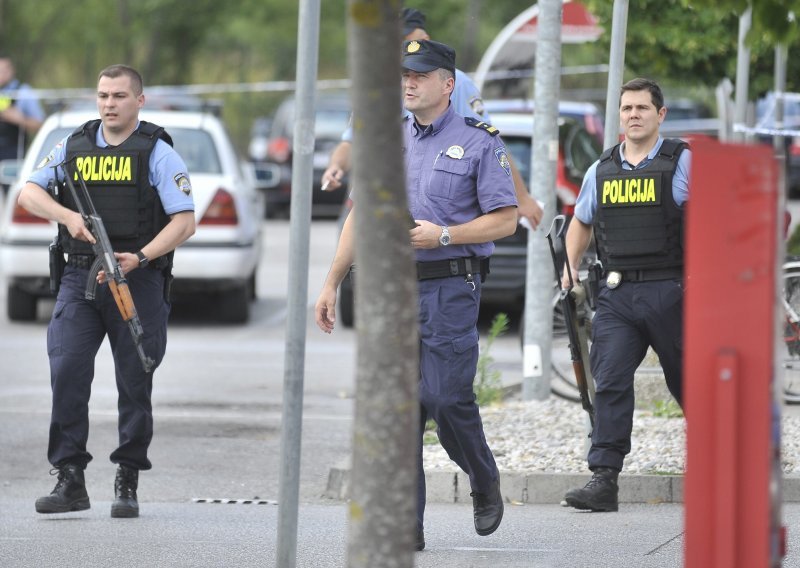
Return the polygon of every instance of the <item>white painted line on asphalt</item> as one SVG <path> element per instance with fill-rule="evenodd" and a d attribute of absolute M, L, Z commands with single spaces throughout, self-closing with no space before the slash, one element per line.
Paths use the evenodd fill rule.
<path fill-rule="evenodd" d="M 474 552 L 507 552 L 522 553 L 553 552 L 558 552 L 558 549 L 530 548 L 516 548 L 494 547 L 454 547 L 452 548 L 445 548 L 445 550 L 465 551 Z"/>

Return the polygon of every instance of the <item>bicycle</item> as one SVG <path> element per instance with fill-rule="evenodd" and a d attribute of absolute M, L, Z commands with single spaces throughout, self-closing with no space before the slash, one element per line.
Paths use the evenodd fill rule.
<path fill-rule="evenodd" d="M 783 372 L 782 391 L 783 401 L 788 404 L 800 404 L 800 257 L 789 257 L 783 265 L 783 294 L 781 299 L 784 308 L 783 339 L 786 349 L 782 365 Z"/>

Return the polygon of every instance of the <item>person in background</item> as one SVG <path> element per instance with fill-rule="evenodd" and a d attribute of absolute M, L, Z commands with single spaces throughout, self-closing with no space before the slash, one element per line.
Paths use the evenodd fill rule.
<path fill-rule="evenodd" d="M 29 85 L 21 83 L 15 76 L 15 69 L 13 61 L 9 55 L 0 53 L 0 160 L 13 159 L 19 159 L 23 157 L 28 138 L 37 132 L 45 118 L 45 114 L 37 97 Z"/>
<path fill-rule="evenodd" d="M 577 282 L 579 265 L 594 232 L 598 256 L 604 269 L 592 324 L 591 369 L 595 384 L 595 421 L 587 463 L 593 474 L 586 486 L 566 493 L 566 504 L 577 509 L 596 511 L 618 511 L 618 478 L 625 456 L 630 452 L 634 402 L 634 375 L 650 345 L 658 356 L 670 394 L 682 405 L 682 325 L 684 248 L 683 243 L 684 210 L 688 199 L 688 185 L 691 154 L 683 140 L 662 138 L 659 129 L 667 113 L 661 88 L 653 80 L 638 78 L 625 83 L 621 89 L 619 112 L 624 141 L 605 152 L 586 172 L 566 238 L 569 266 L 565 266 L 562 287 L 569 285 L 568 269 Z"/>
<path fill-rule="evenodd" d="M 480 92 L 470 77 L 459 69 L 455 69 L 455 86 L 451 98 L 451 103 L 458 114 L 465 117 L 471 117 L 486 123 L 491 123 L 490 117 L 484 108 Z M 342 140 L 331 153 L 328 166 L 322 176 L 321 181 L 323 190 L 332 191 L 341 187 L 343 177 L 351 170 L 352 134 L 352 125 L 342 135 Z M 543 214 L 542 209 L 529 192 L 527 186 L 514 162 L 510 153 L 508 157 L 510 163 L 518 205 L 518 217 L 527 219 L 531 227 L 535 229 L 540 222 Z M 422 12 L 413 8 L 404 8 L 401 13 L 403 41 L 424 40 L 431 39 L 425 28 L 426 17 Z M 404 115 L 410 114 L 406 108 Z"/>
<path fill-rule="evenodd" d="M 100 71 L 97 88 L 97 108 L 101 119 L 90 120 L 64 139 L 44 158 L 20 192 L 19 204 L 35 215 L 58 223 L 60 245 L 68 255 L 47 336 L 47 351 L 50 358 L 52 409 L 47 457 L 58 479 L 52 493 L 36 500 L 36 512 L 46 514 L 85 510 L 91 507 L 83 473 L 93 456 L 87 450 L 89 427 L 89 402 L 96 354 L 107 335 L 113 356 L 118 394 L 118 447 L 110 454 L 110 461 L 118 465 L 114 486 L 115 498 L 111 507 L 111 517 L 139 517 L 137 494 L 139 471 L 152 468 L 147 454 L 153 436 L 152 395 L 153 370 L 144 370 L 128 328 L 108 286 L 99 286 L 94 300 L 84 297 L 95 255 L 91 243 L 95 242 L 64 183 L 64 163 L 87 164 L 81 167 L 90 195 L 107 231 L 115 255 L 126 278 L 143 330 L 142 348 L 158 368 L 166 349 L 172 251 L 195 232 L 194 206 L 190 182 L 184 161 L 171 146 L 171 138 L 158 126 L 138 119 L 145 100 L 141 76 L 134 68 L 115 64 Z M 53 183 L 60 189 L 55 196 L 47 191 Z M 102 285 L 107 277 L 101 270 L 96 280 Z M 92 164 L 99 162 L 117 167 L 94 168 Z"/>
<path fill-rule="evenodd" d="M 416 550 L 425 548 L 424 515 L 426 496 L 425 478 L 422 466 L 422 439 L 427 419 L 435 420 L 439 439 L 451 459 L 469 476 L 473 500 L 474 529 L 481 536 L 492 534 L 500 525 L 504 509 L 496 463 L 486 441 L 473 387 L 479 353 L 477 324 L 482 280 L 488 274 L 488 259 L 494 249 L 493 241 L 514 233 L 517 224 L 516 201 L 506 150 L 495 128 L 473 118 L 459 116 L 450 100 L 455 78 L 455 51 L 439 42 L 421 39 L 404 42 L 403 53 L 403 99 L 405 108 L 413 114 L 404 118 L 404 154 L 406 158 L 407 198 L 416 226 L 408 232 L 416 256 L 419 287 L 420 357 L 419 383 L 420 417 L 418 436 L 418 490 Z M 346 218 L 332 265 L 315 306 L 315 321 L 324 333 L 333 332 L 337 289 L 353 263 L 355 242 L 353 208 Z"/>

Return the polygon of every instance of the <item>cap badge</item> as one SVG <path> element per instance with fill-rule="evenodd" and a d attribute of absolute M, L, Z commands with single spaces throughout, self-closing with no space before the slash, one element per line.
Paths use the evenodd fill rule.
<path fill-rule="evenodd" d="M 416 41 L 412 41 L 408 44 L 407 49 L 407 53 L 413 53 L 417 52 L 420 48 L 420 44 Z"/>
<path fill-rule="evenodd" d="M 446 155 L 454 159 L 461 159 L 464 155 L 465 152 L 462 146 L 456 145 L 452 145 L 454 146 L 449 147 L 447 151 L 446 150 Z"/>

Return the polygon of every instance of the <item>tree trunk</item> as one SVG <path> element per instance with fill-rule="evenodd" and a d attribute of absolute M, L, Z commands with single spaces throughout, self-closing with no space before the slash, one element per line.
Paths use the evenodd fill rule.
<path fill-rule="evenodd" d="M 348 0 L 349 60 L 353 82 L 352 95 L 354 133 L 353 176 L 356 240 L 356 320 L 358 347 L 348 558 L 349 567 L 411 567 L 413 563 L 417 471 L 416 456 L 419 410 L 417 395 L 418 372 L 418 346 L 417 295 L 413 254 L 409 242 L 400 114 L 400 67 L 401 45 L 398 17 L 400 3 L 390 0 Z"/>

